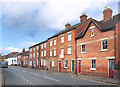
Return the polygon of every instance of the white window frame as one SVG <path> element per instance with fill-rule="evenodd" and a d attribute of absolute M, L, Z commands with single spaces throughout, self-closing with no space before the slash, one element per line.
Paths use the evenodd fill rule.
<path fill-rule="evenodd" d="M 33 51 L 35 51 L 35 47 L 34 46 Z"/>
<path fill-rule="evenodd" d="M 94 36 L 94 28 L 92 28 L 91 31 L 91 37 Z"/>
<path fill-rule="evenodd" d="M 89 70 L 96 70 L 96 66 L 96 59 L 92 58 L 94 59 L 91 58 L 91 65 L 91 69 Z M 93 62 L 94 60 L 95 62 L 95 63 Z M 92 67 L 92 66 L 95 66 L 95 67 Z M 93 65 L 93 64 L 94 64 L 95 65 Z"/>
<path fill-rule="evenodd" d="M 67 50 L 68 48 L 67 52 L 69 56 L 71 53 L 71 49 L 72 51 L 71 46 L 68 46 Z"/>
<path fill-rule="evenodd" d="M 43 49 L 43 44 L 41 44 L 41 49 Z"/>
<path fill-rule="evenodd" d="M 43 51 L 41 51 L 41 57 L 43 57 Z"/>
<path fill-rule="evenodd" d="M 83 51 L 82 46 L 86 44 L 82 44 L 81 47 L 81 53 L 85 53 L 85 51 Z M 85 48 L 84 47 L 84 49 L 85 49 Z"/>
<path fill-rule="evenodd" d="M 44 50 L 44 56 L 46 56 L 46 50 Z"/>
<path fill-rule="evenodd" d="M 68 33 L 68 42 L 72 40 L 71 39 L 72 34 L 70 33 Z"/>
<path fill-rule="evenodd" d="M 68 68 L 68 61 L 69 60 L 64 60 L 64 69 L 65 68 Z M 67 67 L 65 65 L 66 65 L 66 61 L 67 61 Z"/>
<path fill-rule="evenodd" d="M 61 55 L 64 55 L 64 48 L 61 48 Z"/>
<path fill-rule="evenodd" d="M 35 58 L 35 51 L 33 54 L 33 58 Z"/>
<path fill-rule="evenodd" d="M 54 49 L 54 56 L 56 56 L 56 49 Z"/>
<path fill-rule="evenodd" d="M 52 57 L 52 50 L 50 50 L 50 57 Z"/>
<path fill-rule="evenodd" d="M 32 59 L 32 54 L 30 54 L 30 59 Z"/>
<path fill-rule="evenodd" d="M 65 35 L 61 36 L 61 43 L 64 43 L 64 36 Z"/>
<path fill-rule="evenodd" d="M 41 59 L 41 65 L 43 65 L 44 61 L 43 63 L 43 59 Z"/>
<path fill-rule="evenodd" d="M 54 47 L 56 44 L 56 39 L 54 39 Z"/>
<path fill-rule="evenodd" d="M 44 48 L 46 48 L 46 43 L 44 43 Z"/>
<path fill-rule="evenodd" d="M 52 67 L 54 67 L 54 65 L 55 61 L 53 59 L 52 61 Z"/>
<path fill-rule="evenodd" d="M 50 40 L 50 46 L 52 46 L 52 40 Z"/>
<path fill-rule="evenodd" d="M 101 43 L 101 49 L 104 50 L 108 50 L 108 41 L 107 44 L 107 49 L 103 49 L 103 42 L 108 40 L 102 40 Z"/>
<path fill-rule="evenodd" d="M 37 46 L 37 50 L 39 50 L 39 46 Z"/>

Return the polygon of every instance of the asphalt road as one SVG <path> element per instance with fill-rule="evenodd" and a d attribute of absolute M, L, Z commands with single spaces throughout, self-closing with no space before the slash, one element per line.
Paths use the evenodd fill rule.
<path fill-rule="evenodd" d="M 73 77 L 63 76 L 58 75 L 54 74 L 47 73 L 31 70 L 20 67 L 14 67 L 10 66 L 7 68 L 3 68 L 2 71 L 3 75 L 5 79 L 5 85 L 29 85 L 33 86 L 38 85 L 70 85 L 74 87 L 76 85 L 110 85 L 110 84 L 98 82 L 95 82 L 81 79 Z"/>

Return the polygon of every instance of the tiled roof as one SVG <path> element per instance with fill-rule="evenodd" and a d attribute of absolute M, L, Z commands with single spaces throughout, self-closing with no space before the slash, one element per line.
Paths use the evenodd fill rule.
<path fill-rule="evenodd" d="M 98 21 L 94 19 L 91 19 L 91 20 L 87 28 L 86 28 L 78 34 L 75 38 L 76 39 L 82 38 L 85 34 L 88 29 L 88 28 L 92 22 L 94 23 L 101 32 L 103 32 L 114 29 L 114 28 L 116 25 L 120 20 L 120 14 L 116 14 L 118 15 L 113 16 L 113 18 L 111 18 L 108 20 L 105 21 L 101 20 L 103 21 Z"/>
<path fill-rule="evenodd" d="M 29 55 L 29 51 L 27 51 L 24 53 L 22 52 L 17 55 L 29 56 L 27 55 Z"/>

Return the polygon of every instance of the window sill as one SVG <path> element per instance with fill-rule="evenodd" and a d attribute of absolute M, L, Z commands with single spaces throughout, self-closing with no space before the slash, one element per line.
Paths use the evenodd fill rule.
<path fill-rule="evenodd" d="M 92 68 L 89 70 L 96 70 L 96 68 Z"/>
<path fill-rule="evenodd" d="M 63 67 L 67 69 L 69 67 Z"/>
<path fill-rule="evenodd" d="M 100 50 L 101 52 L 106 51 L 108 51 L 108 49 L 104 49 Z"/>
<path fill-rule="evenodd" d="M 85 52 L 81 52 L 81 54 L 85 54 Z"/>
<path fill-rule="evenodd" d="M 91 35 L 91 37 L 94 37 L 94 35 Z"/>

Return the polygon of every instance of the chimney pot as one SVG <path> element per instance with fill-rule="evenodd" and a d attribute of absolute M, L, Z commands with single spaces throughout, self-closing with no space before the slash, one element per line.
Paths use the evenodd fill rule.
<path fill-rule="evenodd" d="M 23 48 L 22 52 L 24 53 L 25 52 L 25 48 Z"/>
<path fill-rule="evenodd" d="M 71 25 L 68 21 L 65 26 L 65 29 L 69 28 L 70 26 L 71 28 Z"/>
<path fill-rule="evenodd" d="M 87 16 L 85 12 L 84 11 L 80 17 L 80 22 L 82 22 L 87 19 Z"/>
<path fill-rule="evenodd" d="M 105 6 L 105 10 L 103 11 L 103 15 L 104 21 L 110 19 L 112 16 L 112 11 L 113 13 L 112 8 L 111 10 L 109 5 L 107 6 Z"/>

